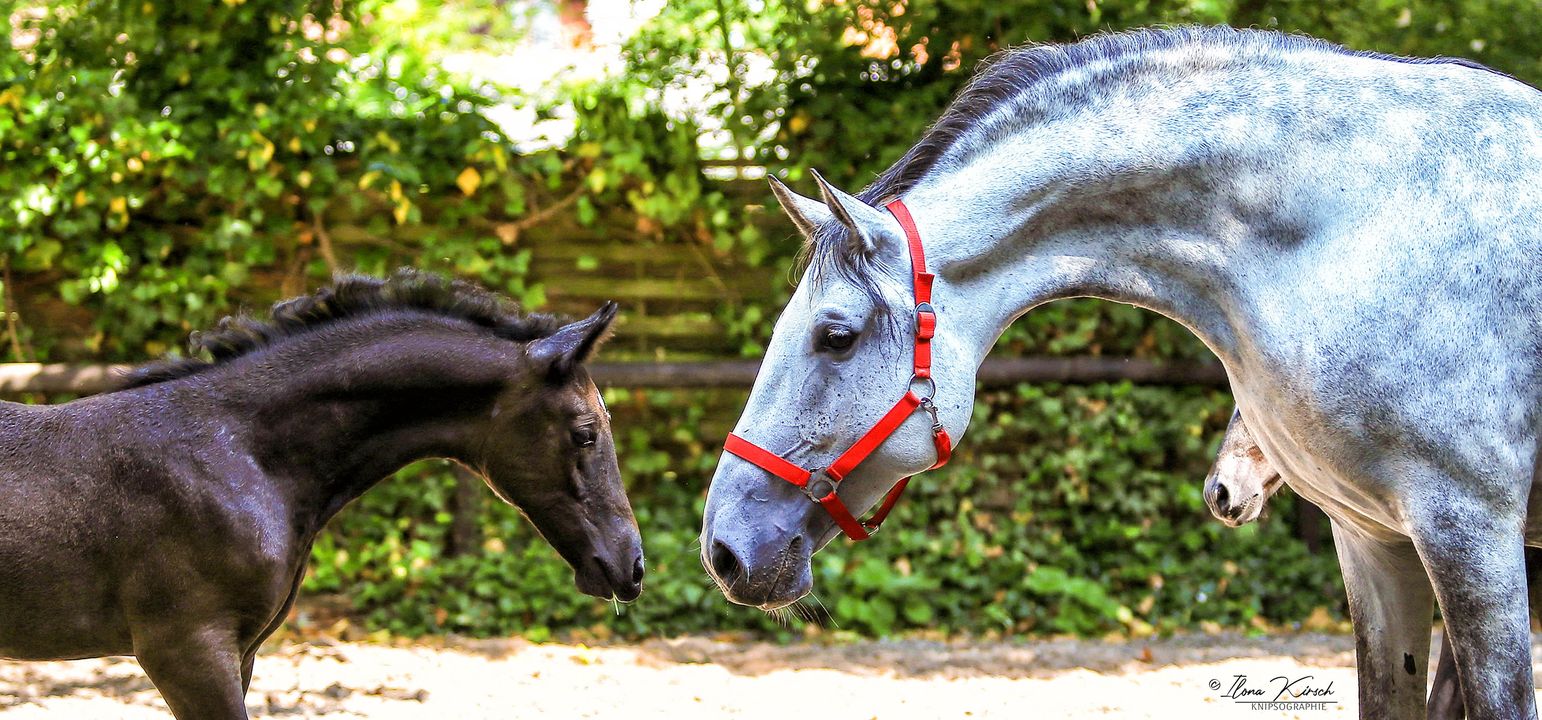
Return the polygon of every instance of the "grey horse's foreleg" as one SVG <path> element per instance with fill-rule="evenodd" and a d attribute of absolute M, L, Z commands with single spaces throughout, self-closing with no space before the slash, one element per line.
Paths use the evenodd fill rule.
<path fill-rule="evenodd" d="M 1417 720 L 1424 717 L 1428 655 L 1434 596 L 1428 576 L 1412 543 L 1404 542 L 1386 543 L 1369 538 L 1333 522 L 1333 533 L 1347 592 L 1356 641 L 1356 660 L 1360 717 L 1369 720 Z"/>
<path fill-rule="evenodd" d="M 1453 649 L 1466 716 L 1475 720 L 1535 718 L 1535 700 L 1532 680 L 1526 573 L 1520 519 L 1491 497 L 1479 501 L 1450 492 L 1420 494 L 1408 509 L 1415 542 L 1435 587 L 1446 623 L 1445 642 Z"/>
<path fill-rule="evenodd" d="M 1463 720 L 1466 715 L 1463 703 L 1455 658 L 1451 644 L 1443 632 L 1442 648 L 1429 698 L 1428 720 Z M 1524 550 L 1530 613 L 1532 617 L 1542 618 L 1542 548 L 1528 547 Z"/>

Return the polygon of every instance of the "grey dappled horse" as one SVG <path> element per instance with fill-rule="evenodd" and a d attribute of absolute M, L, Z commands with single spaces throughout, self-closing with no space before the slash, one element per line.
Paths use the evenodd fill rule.
<path fill-rule="evenodd" d="M 914 147 L 857 198 L 822 184 L 823 203 L 777 188 L 782 203 L 812 244 L 811 263 L 778 324 L 736 434 L 805 468 L 818 467 L 854 442 L 906 387 L 913 334 L 906 243 L 897 220 L 874 205 L 899 197 L 911 211 L 935 278 L 934 374 L 940 420 L 956 439 L 970 420 L 976 369 L 998 336 L 1016 317 L 1051 300 L 1088 295 L 1150 308 L 1186 325 L 1222 360 L 1240 405 L 1260 411 L 1250 430 L 1294 490 L 1331 517 L 1355 628 L 1361 716 L 1411 718 L 1424 715 L 1430 619 L 1438 595 L 1453 645 L 1467 710 L 1475 718 L 1534 717 L 1522 544 L 1542 542 L 1542 522 L 1529 522 L 1542 412 L 1542 93 L 1507 76 L 1464 61 L 1407 59 L 1353 52 L 1309 38 L 1215 28 L 1141 31 L 1003 53 L 980 73 Z M 797 488 L 734 456 L 722 457 L 705 506 L 702 556 L 730 600 L 765 607 L 786 605 L 811 590 L 810 555 L 838 532 L 830 516 Z M 839 486 L 847 506 L 869 508 L 898 479 L 935 461 L 928 421 L 918 413 Z"/>
<path fill-rule="evenodd" d="M 1238 527 L 1259 518 L 1265 505 L 1282 484 L 1280 473 L 1267 459 L 1252 437 L 1239 407 L 1233 412 L 1213 465 L 1205 481 L 1204 497 L 1211 512 L 1218 520 L 1231 527 Z M 1452 644 L 1443 640 L 1439 660 L 1431 686 L 1427 716 L 1431 720 L 1460 720 L 1465 717 Z M 1542 611 L 1539 595 L 1542 591 L 1542 548 L 1526 547 L 1525 556 L 1529 600 L 1532 614 Z"/>

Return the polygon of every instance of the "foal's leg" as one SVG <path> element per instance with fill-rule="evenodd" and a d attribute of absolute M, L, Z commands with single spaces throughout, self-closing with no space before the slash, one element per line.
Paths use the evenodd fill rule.
<path fill-rule="evenodd" d="M 1424 717 L 1427 669 L 1424 665 L 1428 655 L 1433 605 L 1431 585 L 1412 543 L 1405 542 L 1386 543 L 1369 538 L 1336 522 L 1332 524 L 1356 639 L 1356 662 L 1360 718 L 1379 720 L 1417 720 Z"/>
<path fill-rule="evenodd" d="M 240 673 L 241 688 L 244 696 L 245 692 L 249 691 L 254 669 L 256 655 L 253 651 L 246 654 L 242 659 Z"/>
<path fill-rule="evenodd" d="M 242 677 L 242 656 L 231 633 L 205 626 L 164 625 L 135 631 L 135 652 L 141 665 L 164 698 L 177 720 L 247 720 Z"/>
<path fill-rule="evenodd" d="M 1416 544 L 1433 581 L 1446 623 L 1445 640 L 1454 651 L 1462 698 L 1469 719 L 1535 718 L 1525 565 L 1519 512 L 1508 512 L 1502 498 L 1471 499 L 1450 488 L 1454 483 L 1445 485 L 1446 493 L 1419 493 L 1407 508 Z"/>
<path fill-rule="evenodd" d="M 271 635 L 279 629 L 287 618 L 296 600 L 306 572 L 306 562 L 301 562 L 290 584 L 289 593 L 280 607 L 262 630 L 248 642 L 242 656 L 241 673 L 241 685 L 243 692 L 249 690 L 253 674 L 256 656 L 262 645 Z M 308 547 L 304 556 L 309 556 Z"/>
<path fill-rule="evenodd" d="M 1461 690 L 1454 653 L 1448 630 L 1442 632 L 1441 651 L 1428 703 L 1427 714 L 1428 720 L 1462 720 L 1465 716 L 1465 710 L 1461 696 Z"/>

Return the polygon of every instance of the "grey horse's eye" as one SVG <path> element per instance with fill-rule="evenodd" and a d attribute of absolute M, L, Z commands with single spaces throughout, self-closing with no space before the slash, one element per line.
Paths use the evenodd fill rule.
<path fill-rule="evenodd" d="M 844 351 L 852 346 L 856 338 L 856 333 L 849 328 L 842 326 L 831 326 L 825 330 L 820 342 L 824 349 L 835 351 Z"/>

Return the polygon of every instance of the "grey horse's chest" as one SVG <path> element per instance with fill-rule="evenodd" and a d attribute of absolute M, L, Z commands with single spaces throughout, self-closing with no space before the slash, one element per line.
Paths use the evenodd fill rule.
<path fill-rule="evenodd" d="M 1530 478 L 1534 454 L 1537 437 L 1536 419 L 1542 392 L 1535 370 L 1535 324 L 1515 315 L 1515 307 L 1542 307 L 1534 264 L 1525 258 L 1540 242 L 1535 237 L 1479 255 L 1465 252 L 1456 238 L 1440 238 L 1444 246 L 1457 248 L 1436 261 L 1410 253 L 1378 253 L 1375 262 L 1333 263 L 1327 258 L 1297 257 L 1303 267 L 1338 267 L 1338 271 L 1288 279 L 1259 272 L 1236 306 L 1247 336 L 1226 360 L 1241 407 L 1261 410 L 1246 416 L 1259 444 L 1293 489 L 1340 521 L 1389 539 L 1407 532 L 1399 498 L 1409 491 L 1400 467 L 1408 460 L 1467 470 L 1470 477 Z M 1324 238 L 1302 254 L 1323 253 L 1343 259 L 1397 242 L 1398 229 L 1371 227 L 1349 237 Z"/>
<path fill-rule="evenodd" d="M 1353 524 L 1366 534 L 1391 540 L 1406 534 L 1405 522 L 1394 499 L 1396 490 L 1379 475 L 1368 471 L 1367 464 L 1376 461 L 1343 435 L 1324 425 L 1297 403 L 1288 403 L 1296 411 L 1259 413 L 1259 422 L 1248 419 L 1256 441 L 1265 454 L 1282 472 L 1283 479 L 1298 495 L 1320 507 L 1337 521 Z M 1269 407 L 1265 405 L 1250 405 L 1250 394 L 1242 387 L 1233 387 L 1241 407 Z"/>

